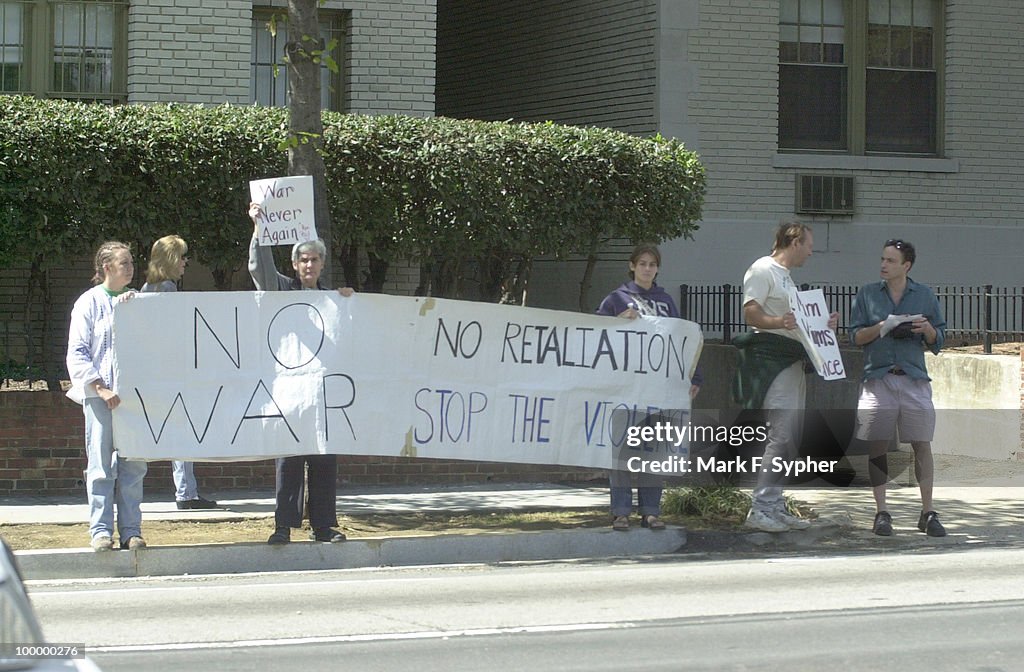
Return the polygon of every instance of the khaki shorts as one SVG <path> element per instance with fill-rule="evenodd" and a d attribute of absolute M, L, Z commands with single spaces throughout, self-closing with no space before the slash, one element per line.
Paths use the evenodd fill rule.
<path fill-rule="evenodd" d="M 897 429 L 900 442 L 929 442 L 934 439 L 935 415 L 930 381 L 889 373 L 882 378 L 866 380 L 862 384 L 858 405 L 856 437 L 861 440 L 876 441 L 891 439 Z"/>

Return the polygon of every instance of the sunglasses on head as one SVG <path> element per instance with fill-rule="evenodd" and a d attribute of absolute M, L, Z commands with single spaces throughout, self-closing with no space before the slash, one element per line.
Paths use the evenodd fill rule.
<path fill-rule="evenodd" d="M 897 249 L 902 251 L 906 245 L 905 241 L 901 239 L 889 239 L 884 243 L 884 247 L 893 247 Z"/>

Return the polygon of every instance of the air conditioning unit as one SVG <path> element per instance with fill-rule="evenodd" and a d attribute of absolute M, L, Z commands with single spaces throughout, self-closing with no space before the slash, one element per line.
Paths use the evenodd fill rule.
<path fill-rule="evenodd" d="M 819 175 L 804 175 L 796 175 L 796 212 L 800 214 L 854 214 L 854 178 L 847 176 Z"/>

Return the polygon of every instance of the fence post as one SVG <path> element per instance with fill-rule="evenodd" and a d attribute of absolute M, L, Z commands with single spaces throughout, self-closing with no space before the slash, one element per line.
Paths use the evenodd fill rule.
<path fill-rule="evenodd" d="M 992 314 L 991 310 L 992 290 L 992 284 L 984 285 L 983 320 L 984 328 L 983 347 L 984 354 L 991 354 L 992 350 Z"/>
<path fill-rule="evenodd" d="M 723 320 L 723 342 L 728 345 L 731 341 L 731 329 L 732 325 L 731 321 L 732 311 L 732 285 L 727 283 L 722 286 L 723 298 L 722 302 Z"/>
<path fill-rule="evenodd" d="M 691 318 L 689 314 L 689 288 L 688 284 L 681 284 L 679 289 L 680 293 L 680 302 L 679 306 L 680 312 L 680 317 L 684 319 L 690 320 Z"/>

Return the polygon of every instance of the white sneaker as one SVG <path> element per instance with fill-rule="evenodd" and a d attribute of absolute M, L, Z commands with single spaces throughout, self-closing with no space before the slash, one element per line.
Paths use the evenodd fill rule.
<path fill-rule="evenodd" d="M 773 511 L 772 516 L 777 520 L 786 525 L 789 530 L 803 530 L 807 529 L 812 525 L 809 520 L 794 516 L 788 513 L 784 507 Z"/>
<path fill-rule="evenodd" d="M 749 528 L 765 532 L 784 532 L 790 529 L 787 523 L 783 522 L 775 517 L 771 513 L 759 510 L 751 509 L 745 521 L 744 525 Z"/>
<path fill-rule="evenodd" d="M 93 550 L 97 552 L 113 551 L 113 543 L 111 537 L 108 535 L 98 535 L 92 539 L 90 544 Z"/>

